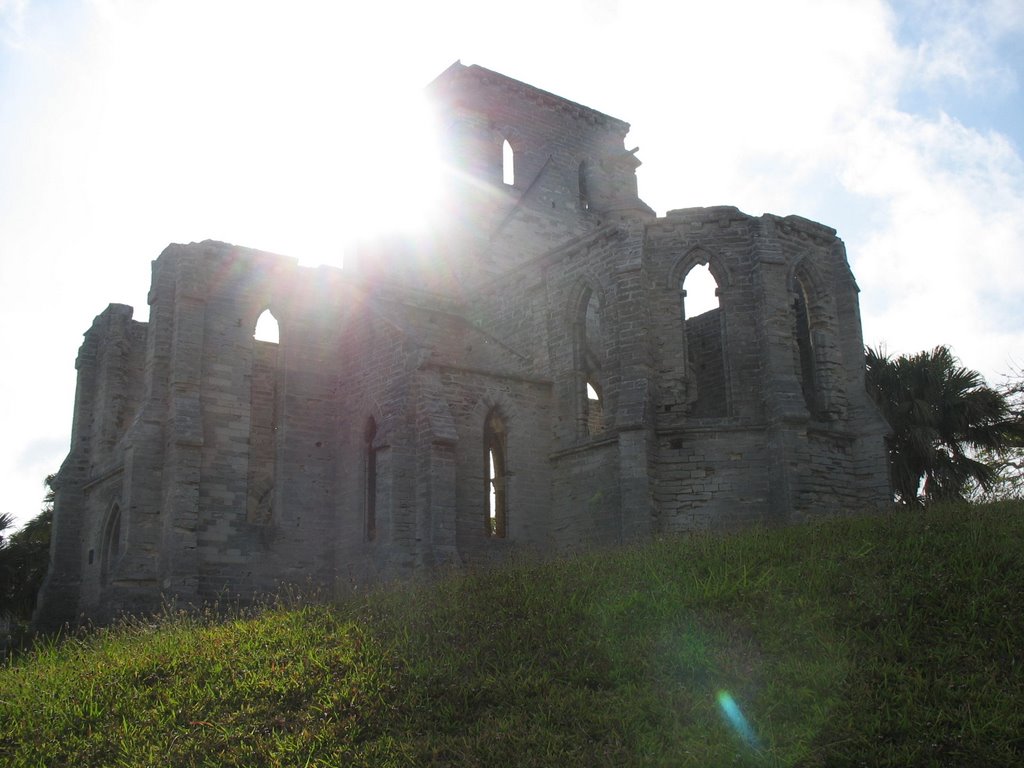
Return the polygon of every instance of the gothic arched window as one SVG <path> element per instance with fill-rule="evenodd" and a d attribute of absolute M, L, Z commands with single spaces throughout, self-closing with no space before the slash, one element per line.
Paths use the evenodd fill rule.
<path fill-rule="evenodd" d="M 578 172 L 578 181 L 579 201 L 580 209 L 587 212 L 591 207 L 590 192 L 587 181 L 588 165 L 586 161 L 582 161 L 579 165 Z"/>
<path fill-rule="evenodd" d="M 815 345 L 812 329 L 813 325 L 808 290 L 798 275 L 794 281 L 794 297 L 793 306 L 797 360 L 802 392 L 807 408 L 813 416 L 819 416 L 821 409 Z"/>
<path fill-rule="evenodd" d="M 507 467 L 506 463 L 507 435 L 505 422 L 496 408 L 487 415 L 484 427 L 484 471 L 486 479 L 486 496 L 487 500 L 486 519 L 487 536 L 495 538 L 505 538 L 507 534 Z"/>
<path fill-rule="evenodd" d="M 107 581 L 111 572 L 119 558 L 121 553 L 122 524 L 119 505 L 115 503 L 110 510 L 104 527 L 101 550 L 101 579 L 103 583 Z"/>
<path fill-rule="evenodd" d="M 266 524 L 272 519 L 276 468 L 277 438 L 279 423 L 279 370 L 281 362 L 280 329 L 277 321 L 270 309 L 265 309 L 260 315 L 254 328 L 249 393 L 249 446 L 246 509 L 246 520 L 253 523 Z"/>
<path fill-rule="evenodd" d="M 265 309 L 261 314 L 256 323 L 253 336 L 255 340 L 272 343 L 279 343 L 279 325 L 277 320 L 270 309 Z"/>
<path fill-rule="evenodd" d="M 502 175 L 503 183 L 507 185 L 515 185 L 515 153 L 509 141 L 505 139 L 502 144 Z"/>
<path fill-rule="evenodd" d="M 686 274 L 680 287 L 683 323 L 683 332 L 688 372 L 696 393 L 691 412 L 694 417 L 722 417 L 727 415 L 728 408 L 727 387 L 723 335 L 723 321 L 718 282 L 707 263 L 696 263 Z"/>

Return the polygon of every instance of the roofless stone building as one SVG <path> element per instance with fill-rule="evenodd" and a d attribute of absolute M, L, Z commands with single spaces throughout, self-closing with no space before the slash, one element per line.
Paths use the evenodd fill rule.
<path fill-rule="evenodd" d="M 155 609 L 167 597 L 192 603 L 227 595 L 245 598 L 292 582 L 322 584 L 397 577 L 442 565 L 500 561 L 516 551 L 550 553 L 670 533 L 755 523 L 783 523 L 870 507 L 889 499 L 883 424 L 865 392 L 857 287 L 835 230 L 796 216 L 749 216 L 731 207 L 681 209 L 659 218 L 637 195 L 635 151 L 625 150 L 626 123 L 486 69 L 455 63 L 428 87 L 441 118 L 444 158 L 449 168 L 444 214 L 431 236 L 364 247 L 351 269 L 306 268 L 289 258 L 217 242 L 170 246 L 153 262 L 149 322 L 133 321 L 131 307 L 113 304 L 97 317 L 81 345 L 71 450 L 59 473 L 50 571 L 37 612 L 39 626 Z M 718 286 L 710 309 L 692 310 L 691 277 L 704 269 Z M 268 309 L 279 323 L 279 343 L 254 341 L 256 320 Z"/>

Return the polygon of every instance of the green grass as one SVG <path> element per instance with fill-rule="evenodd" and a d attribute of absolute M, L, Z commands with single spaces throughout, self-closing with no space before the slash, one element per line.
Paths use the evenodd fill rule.
<path fill-rule="evenodd" d="M 449 765 L 454 766 L 994 766 L 1024 763 L 1024 506 L 1002 505 L 977 509 L 962 507 L 829 522 L 781 530 L 670 539 L 566 561 L 450 577 L 431 585 L 406 585 L 333 604 L 267 610 L 254 618 L 217 621 L 171 615 L 154 627 L 138 623 L 40 647 L 0 671 L 0 764 L 7 766 Z M 731 702 L 749 728 L 732 725 L 725 712 Z"/>

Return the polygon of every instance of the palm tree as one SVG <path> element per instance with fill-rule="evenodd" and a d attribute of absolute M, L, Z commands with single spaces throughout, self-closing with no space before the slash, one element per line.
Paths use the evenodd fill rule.
<path fill-rule="evenodd" d="M 1013 428 L 1008 431 L 1006 446 L 1002 451 L 982 450 L 978 452 L 978 457 L 993 467 L 997 474 L 990 488 L 973 488 L 971 498 L 983 501 L 994 501 L 1011 499 L 1024 501 L 1024 368 L 1011 368 L 1010 372 L 1003 375 L 1003 382 L 996 388 L 1006 399 Z"/>
<path fill-rule="evenodd" d="M 0 513 L 0 548 L 4 547 L 4 534 L 3 532 L 14 526 L 14 520 L 13 516 L 7 513 Z"/>
<path fill-rule="evenodd" d="M 14 524 L 10 515 L 0 515 L 0 616 L 6 615 L 20 621 L 27 621 L 31 615 L 39 588 L 45 576 L 49 560 L 49 548 L 52 525 L 54 492 L 53 486 L 54 476 L 50 475 L 44 480 L 47 490 L 42 511 L 26 523 L 22 528 L 7 535 L 3 533 Z"/>
<path fill-rule="evenodd" d="M 1012 419 L 1005 396 L 986 385 L 980 373 L 964 368 L 946 346 L 938 346 L 934 350 L 894 358 L 870 348 L 866 350 L 866 386 L 893 430 L 888 442 L 892 483 L 897 500 L 905 504 L 951 499 L 961 499 L 972 482 L 988 489 L 995 476 L 993 466 L 973 457 L 972 452 L 979 450 L 1002 451 L 1014 430 L 1019 428 Z"/>
<path fill-rule="evenodd" d="M 12 515 L 3 512 L 0 516 L 0 658 L 3 654 L 4 641 L 13 608 L 9 593 L 12 592 L 16 572 L 14 559 L 11 555 L 10 546 L 11 535 L 6 532 L 14 526 L 14 519 Z"/>

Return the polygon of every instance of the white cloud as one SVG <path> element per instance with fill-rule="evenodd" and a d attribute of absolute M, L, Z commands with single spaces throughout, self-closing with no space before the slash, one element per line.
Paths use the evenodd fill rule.
<path fill-rule="evenodd" d="M 726 203 L 752 211 L 790 212 L 788 207 L 803 202 L 808 184 L 827 183 L 843 150 L 844 136 L 868 109 L 896 102 L 906 56 L 891 37 L 892 15 L 882 2 L 788 2 L 751 5 L 743 2 L 702 4 L 699 10 L 681 15 L 686 24 L 665 24 L 642 33 L 654 35 L 635 64 L 643 71 L 669 70 L 656 79 L 654 90 L 637 83 L 635 102 L 639 114 L 649 116 L 645 122 L 635 121 L 637 142 L 645 150 L 644 191 L 659 208 Z M 649 152 L 652 143 L 663 153 L 654 159 Z"/>
<path fill-rule="evenodd" d="M 1024 293 L 1024 270 L 1020 270 L 1020 244 L 1024 239 L 1024 163 L 1003 136 L 976 132 L 944 114 L 932 120 L 890 110 L 868 115 L 849 135 L 842 177 L 849 191 L 876 199 L 886 210 L 886 219 L 851 251 L 862 295 L 866 342 L 875 344 L 885 341 L 892 353 L 911 352 L 948 343 L 968 366 L 980 369 L 988 378 L 1006 370 L 1009 357 L 1024 350 L 1024 316 L 1004 309 L 1018 305 Z"/>
<path fill-rule="evenodd" d="M 1018 76 L 1011 64 L 1000 58 L 997 44 L 1003 39 L 1019 33 L 1024 27 L 1024 6 L 1017 0 L 950 0 L 940 3 L 922 0 L 901 3 L 914 41 L 914 66 L 911 73 L 921 84 L 933 86 L 955 83 L 975 89 L 990 88 L 1005 94 L 1016 91 L 1019 86 Z"/>
<path fill-rule="evenodd" d="M 740 24 L 727 51 L 717 51 L 726 17 L 740 18 L 736 7 L 717 5 L 700 19 L 713 33 L 696 41 L 680 71 L 694 75 L 679 78 L 676 142 L 667 133 L 654 135 L 654 143 L 670 161 L 645 170 L 645 190 L 655 205 L 735 204 L 751 212 L 799 213 L 835 226 L 845 240 L 860 288 L 866 342 L 887 342 L 891 352 L 911 352 L 947 343 L 969 364 L 990 378 L 1007 369 L 1006 360 L 1024 356 L 1024 317 L 1015 307 L 1024 303 L 1024 271 L 1020 267 L 1024 228 L 1024 163 L 1008 137 L 943 113 L 915 114 L 900 110 L 904 98 L 922 85 L 922 56 L 928 55 L 931 76 L 951 78 L 960 66 L 973 85 L 997 82 L 1009 88 L 1012 69 L 984 47 L 1006 32 L 996 23 L 1020 25 L 1020 7 L 990 2 L 972 13 L 965 31 L 958 31 L 956 11 L 931 19 L 918 46 L 902 44 L 895 34 L 900 19 L 881 4 L 820 4 L 821 18 L 810 13 L 791 23 L 800 5 L 771 6 L 779 14 L 749 17 L 750 29 Z M 782 62 L 778 51 L 796 53 Z"/>
<path fill-rule="evenodd" d="M 25 18 L 28 8 L 28 0 L 0 0 L 0 44 L 17 48 L 23 46 L 25 34 Z"/>

